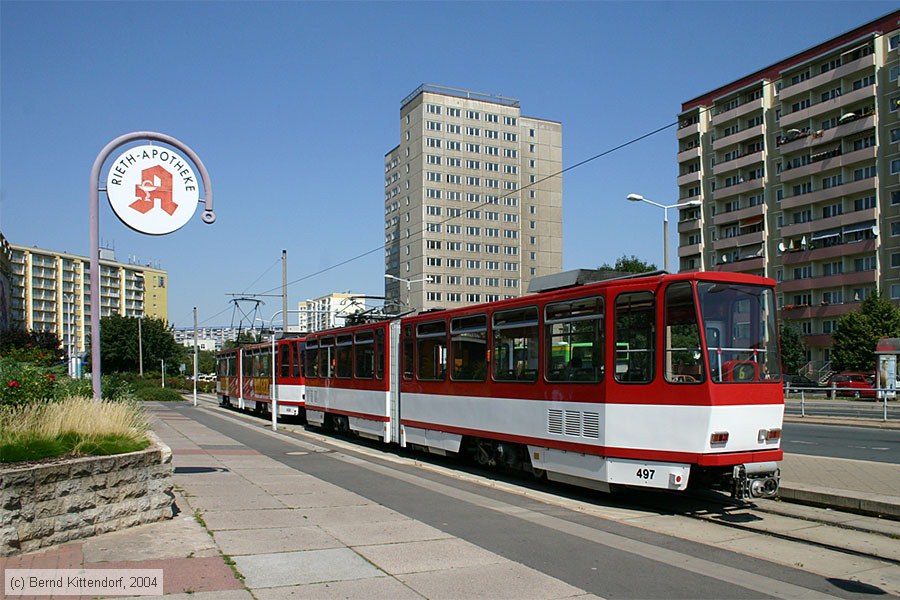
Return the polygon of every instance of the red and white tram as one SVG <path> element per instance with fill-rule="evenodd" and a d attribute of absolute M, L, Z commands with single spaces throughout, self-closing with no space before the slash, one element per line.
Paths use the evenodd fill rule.
<path fill-rule="evenodd" d="M 274 358 L 272 343 L 253 344 L 221 351 L 217 356 L 217 393 L 223 406 L 271 414 L 273 375 L 272 359 L 275 360 L 275 379 L 278 414 L 286 416 L 303 416 L 305 389 L 300 365 L 303 340 L 295 338 L 276 341 Z"/>
<path fill-rule="evenodd" d="M 683 490 L 689 487 L 723 487 L 739 498 L 775 495 L 778 485 L 783 402 L 773 280 L 740 274 L 703 272 L 673 275 L 661 274 L 615 279 L 457 309 L 427 312 L 393 321 L 319 332 L 308 336 L 302 352 L 308 423 L 436 452 L 467 455 L 484 465 L 501 465 L 546 474 L 549 479 L 605 490 L 618 485 Z"/>

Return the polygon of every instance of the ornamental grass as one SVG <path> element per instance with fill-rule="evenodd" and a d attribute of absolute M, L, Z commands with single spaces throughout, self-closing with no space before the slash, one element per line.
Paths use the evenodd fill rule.
<path fill-rule="evenodd" d="M 56 401 L 41 400 L 0 409 L 0 463 L 7 463 L 39 460 L 62 456 L 105 455 L 136 451 L 150 445 L 145 432 L 149 429 L 148 416 L 142 405 L 132 401 L 108 401 L 96 402 L 86 397 L 71 397 Z"/>

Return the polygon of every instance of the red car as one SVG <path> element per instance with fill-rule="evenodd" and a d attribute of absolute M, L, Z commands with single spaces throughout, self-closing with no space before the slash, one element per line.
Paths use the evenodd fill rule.
<path fill-rule="evenodd" d="M 874 385 L 874 375 L 870 374 L 854 373 L 842 373 L 833 375 L 829 384 L 837 390 L 837 395 L 845 397 L 851 397 L 858 398 L 862 397 L 869 398 L 876 398 L 876 392 Z"/>

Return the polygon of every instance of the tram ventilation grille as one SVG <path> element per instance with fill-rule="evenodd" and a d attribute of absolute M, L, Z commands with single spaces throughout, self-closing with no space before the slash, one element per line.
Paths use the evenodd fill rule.
<path fill-rule="evenodd" d="M 556 409 L 548 409 L 548 432 L 554 434 L 599 439 L 600 429 L 598 413 Z"/>

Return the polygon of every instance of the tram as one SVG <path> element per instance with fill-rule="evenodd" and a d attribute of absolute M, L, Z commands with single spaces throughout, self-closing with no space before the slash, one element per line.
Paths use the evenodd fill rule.
<path fill-rule="evenodd" d="M 531 472 L 554 480 L 606 491 L 623 485 L 681 491 L 690 487 L 727 489 L 737 498 L 775 496 L 779 483 L 780 442 L 784 407 L 773 280 L 744 274 L 701 272 L 631 276 L 540 292 L 521 297 L 455 309 L 426 312 L 387 321 L 308 334 L 299 350 L 308 424 L 435 453 L 466 456 L 481 464 Z M 261 400 L 248 394 L 244 402 Z"/>
<path fill-rule="evenodd" d="M 303 416 L 305 390 L 300 363 L 304 339 L 284 339 L 276 341 L 274 355 L 272 343 L 253 344 L 220 351 L 217 355 L 217 380 L 216 391 L 221 405 L 271 415 L 273 378 L 275 374 L 276 400 L 279 416 Z M 273 359 L 276 366 L 273 372 Z"/>

